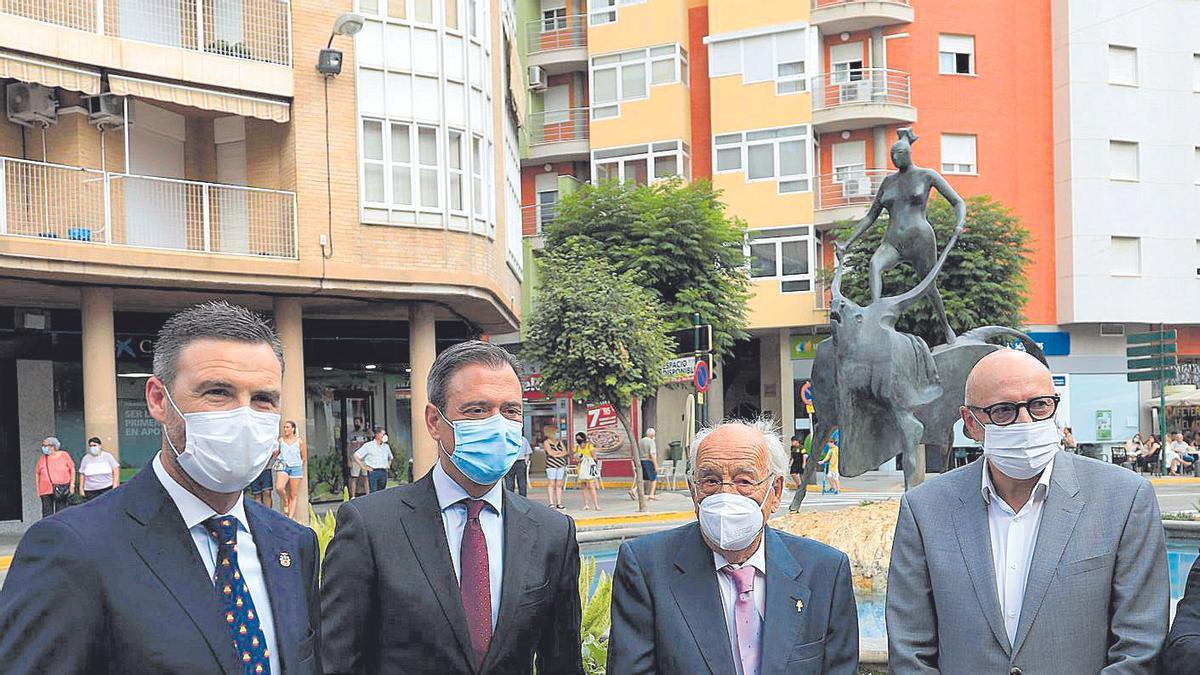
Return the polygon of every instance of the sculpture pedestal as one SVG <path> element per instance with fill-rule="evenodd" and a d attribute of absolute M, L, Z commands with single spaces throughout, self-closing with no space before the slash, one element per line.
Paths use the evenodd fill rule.
<path fill-rule="evenodd" d="M 821 542 L 845 552 L 849 558 L 856 591 L 864 593 L 882 593 L 886 590 L 888 570 L 899 505 L 899 500 L 886 500 L 834 511 L 814 511 L 788 515 L 771 521 L 771 527 Z"/>

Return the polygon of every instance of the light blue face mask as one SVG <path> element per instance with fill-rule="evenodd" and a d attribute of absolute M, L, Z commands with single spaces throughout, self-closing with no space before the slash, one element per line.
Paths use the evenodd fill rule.
<path fill-rule="evenodd" d="M 491 485 L 503 478 L 513 465 L 520 454 L 523 422 L 509 420 L 499 413 L 484 419 L 465 419 L 450 421 L 439 409 L 439 414 L 454 430 L 455 441 L 453 454 L 447 452 L 439 440 L 439 448 L 455 466 L 471 481 L 480 485 Z"/>

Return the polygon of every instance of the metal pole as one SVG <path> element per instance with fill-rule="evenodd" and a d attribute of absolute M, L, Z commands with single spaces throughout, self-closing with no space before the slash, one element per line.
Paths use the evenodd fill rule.
<path fill-rule="evenodd" d="M 702 357 L 700 346 L 700 313 L 693 313 L 694 358 L 698 366 Z M 705 393 L 697 391 L 695 418 L 697 430 L 707 423 L 705 412 Z"/>
<path fill-rule="evenodd" d="M 0 157 L 0 235 L 7 233 L 7 193 L 6 189 L 7 177 L 7 161 L 2 157 Z"/>
<path fill-rule="evenodd" d="M 1159 342 L 1159 378 L 1160 400 L 1160 435 L 1162 446 L 1160 450 L 1160 475 L 1165 475 L 1168 468 L 1164 462 L 1168 440 L 1166 436 L 1167 431 L 1166 422 L 1165 393 L 1166 380 L 1165 375 L 1165 323 L 1160 321 Z"/>

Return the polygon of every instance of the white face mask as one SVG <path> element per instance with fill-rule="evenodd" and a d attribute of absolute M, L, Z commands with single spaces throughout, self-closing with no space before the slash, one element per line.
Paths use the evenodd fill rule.
<path fill-rule="evenodd" d="M 88 448 L 88 452 L 93 456 L 98 456 L 101 451 L 101 446 L 97 445 L 90 445 Z"/>
<path fill-rule="evenodd" d="M 1024 423 L 1016 423 L 1006 426 L 984 425 L 977 420 L 984 428 L 984 454 L 995 468 L 1011 478 L 1022 480 L 1033 478 L 1049 464 L 1060 447 L 1058 431 L 1053 419 Z"/>
<path fill-rule="evenodd" d="M 257 411 L 249 407 L 242 407 L 230 410 L 182 413 L 164 386 L 168 401 L 185 422 L 186 443 L 182 453 L 176 448 L 164 426 L 164 433 L 182 469 L 200 485 L 215 492 L 228 494 L 242 491 L 262 472 L 270 459 L 276 445 L 280 419 L 280 414 Z"/>
<path fill-rule="evenodd" d="M 720 493 L 705 497 L 699 504 L 699 522 L 702 531 L 709 540 L 725 551 L 740 551 L 749 546 L 766 524 L 761 508 L 771 493 L 769 489 L 761 504 L 750 498 L 736 493 Z"/>

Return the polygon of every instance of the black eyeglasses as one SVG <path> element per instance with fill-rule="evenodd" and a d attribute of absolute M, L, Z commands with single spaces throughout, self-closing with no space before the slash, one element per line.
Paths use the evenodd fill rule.
<path fill-rule="evenodd" d="M 1035 397 L 1022 402 L 1013 402 L 1003 401 L 984 407 L 966 406 L 970 409 L 982 412 L 992 424 L 999 426 L 1007 426 L 1016 422 L 1021 408 L 1025 409 L 1033 421 L 1042 421 L 1053 417 L 1060 401 L 1060 396 L 1055 394 Z"/>

